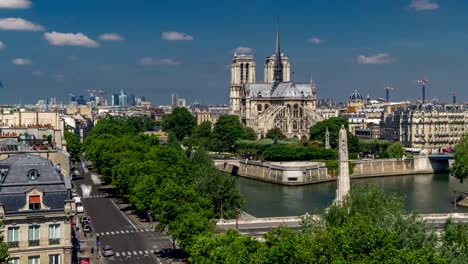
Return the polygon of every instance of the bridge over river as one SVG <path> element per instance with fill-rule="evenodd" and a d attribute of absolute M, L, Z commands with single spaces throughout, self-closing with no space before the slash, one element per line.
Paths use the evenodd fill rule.
<path fill-rule="evenodd" d="M 271 230 L 280 226 L 284 226 L 297 231 L 300 228 L 303 216 L 292 216 L 290 217 L 280 217 L 258 218 L 244 219 L 224 220 L 220 220 L 217 224 L 217 229 L 221 231 L 225 231 L 229 229 L 237 229 L 240 233 L 256 237 L 259 237 Z M 425 221 L 436 229 L 442 229 L 445 222 L 450 218 L 457 222 L 468 223 L 468 213 L 447 213 L 445 214 L 421 214 L 421 219 Z M 309 216 L 318 218 L 317 214 Z"/>

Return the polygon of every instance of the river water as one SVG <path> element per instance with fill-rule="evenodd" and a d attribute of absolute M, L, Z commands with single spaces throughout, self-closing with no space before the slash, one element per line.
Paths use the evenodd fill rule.
<path fill-rule="evenodd" d="M 295 216 L 304 214 L 307 212 L 311 214 L 315 213 L 319 210 L 327 207 L 335 198 L 336 182 L 329 182 L 314 184 L 303 186 L 286 186 L 239 177 L 237 179 L 240 192 L 244 195 L 245 201 L 244 211 L 256 217 L 264 217 Z M 410 175 L 351 179 L 351 186 L 371 184 L 383 188 L 385 192 L 398 194 L 405 197 L 405 205 L 407 209 L 416 211 L 420 213 L 449 213 L 453 212 L 468 213 L 468 208 L 463 208 L 459 206 L 455 210 L 452 203 L 454 196 L 454 190 L 461 192 L 468 192 L 468 182 L 462 184 L 456 179 L 446 174 L 425 174 L 423 175 Z"/>

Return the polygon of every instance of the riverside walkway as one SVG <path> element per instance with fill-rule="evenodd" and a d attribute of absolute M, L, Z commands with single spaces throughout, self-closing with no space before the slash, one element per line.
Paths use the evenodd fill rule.
<path fill-rule="evenodd" d="M 240 233 L 256 237 L 258 237 L 275 228 L 280 226 L 284 226 L 294 230 L 300 229 L 303 216 L 291 216 L 289 217 L 254 218 L 242 219 L 222 220 L 218 221 L 216 228 L 221 231 L 225 231 L 229 229 L 237 229 Z M 445 222 L 450 218 L 457 222 L 468 223 L 468 213 L 449 213 L 445 214 L 420 214 L 421 218 L 436 229 L 442 229 Z M 310 217 L 319 218 L 317 215 L 310 215 Z"/>

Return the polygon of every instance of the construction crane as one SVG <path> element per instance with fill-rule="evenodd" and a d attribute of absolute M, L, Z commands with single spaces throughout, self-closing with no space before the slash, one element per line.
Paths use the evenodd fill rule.
<path fill-rule="evenodd" d="M 386 90 L 386 100 L 387 102 L 391 101 L 389 99 L 390 90 L 394 90 L 394 88 L 390 86 L 386 86 L 385 85 L 384 90 Z"/>
<path fill-rule="evenodd" d="M 420 79 L 422 80 L 418 80 L 417 83 L 422 85 L 422 103 L 423 105 L 426 101 L 426 86 L 428 82 L 428 80 L 426 79 Z"/>

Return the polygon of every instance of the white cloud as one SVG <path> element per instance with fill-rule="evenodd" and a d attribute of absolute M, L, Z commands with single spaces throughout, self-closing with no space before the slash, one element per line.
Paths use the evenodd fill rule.
<path fill-rule="evenodd" d="M 44 27 L 40 25 L 26 20 L 21 18 L 1 18 L 0 21 L 0 30 L 8 30 L 29 31 L 40 31 L 44 30 Z"/>
<path fill-rule="evenodd" d="M 45 75 L 46 74 L 42 71 L 33 71 L 32 74 L 33 76 L 40 77 L 44 77 Z"/>
<path fill-rule="evenodd" d="M 313 38 L 310 38 L 309 37 L 308 42 L 314 44 L 319 44 L 323 42 L 323 40 L 317 37 L 311 37 Z"/>
<path fill-rule="evenodd" d="M 164 40 L 173 41 L 189 41 L 193 40 L 193 38 L 192 36 L 185 33 L 177 32 L 162 32 L 161 38 Z"/>
<path fill-rule="evenodd" d="M 17 58 L 13 60 L 12 63 L 16 65 L 31 65 L 32 63 L 32 61 L 30 59 L 26 58 Z"/>
<path fill-rule="evenodd" d="M 52 45 L 57 46 L 72 46 L 93 47 L 98 47 L 99 43 L 85 35 L 81 33 L 63 33 L 57 32 L 53 31 L 55 32 L 48 32 L 44 33 L 44 36 L 47 41 Z"/>
<path fill-rule="evenodd" d="M 31 5 L 31 1 L 29 0 L 0 0 L 0 8 L 11 9 L 26 9 L 30 7 Z"/>
<path fill-rule="evenodd" d="M 439 8 L 439 5 L 431 0 L 411 0 L 411 3 L 409 7 L 414 9 L 417 11 L 426 11 L 435 10 Z"/>
<path fill-rule="evenodd" d="M 371 56 L 359 55 L 357 58 L 357 62 L 360 64 L 387 64 L 392 63 L 396 61 L 390 54 L 386 53 L 381 53 Z"/>
<path fill-rule="evenodd" d="M 123 41 L 124 39 L 124 37 L 118 34 L 114 33 L 104 33 L 99 36 L 99 39 L 103 41 Z"/>
<path fill-rule="evenodd" d="M 173 59 L 168 58 L 160 59 L 156 59 L 148 57 L 143 57 L 145 58 L 141 58 L 138 63 L 141 65 L 146 66 L 151 66 L 170 65 L 177 65 L 181 63 Z"/>
<path fill-rule="evenodd" d="M 5 48 L 5 44 L 1 41 L 0 42 L 0 49 L 1 49 Z"/>
<path fill-rule="evenodd" d="M 62 74 L 56 74 L 54 77 L 55 81 L 59 83 L 64 82 L 65 76 Z"/>
<path fill-rule="evenodd" d="M 237 47 L 234 51 L 234 53 L 239 54 L 249 54 L 253 52 L 253 49 L 248 47 L 238 46 L 240 47 Z"/>

